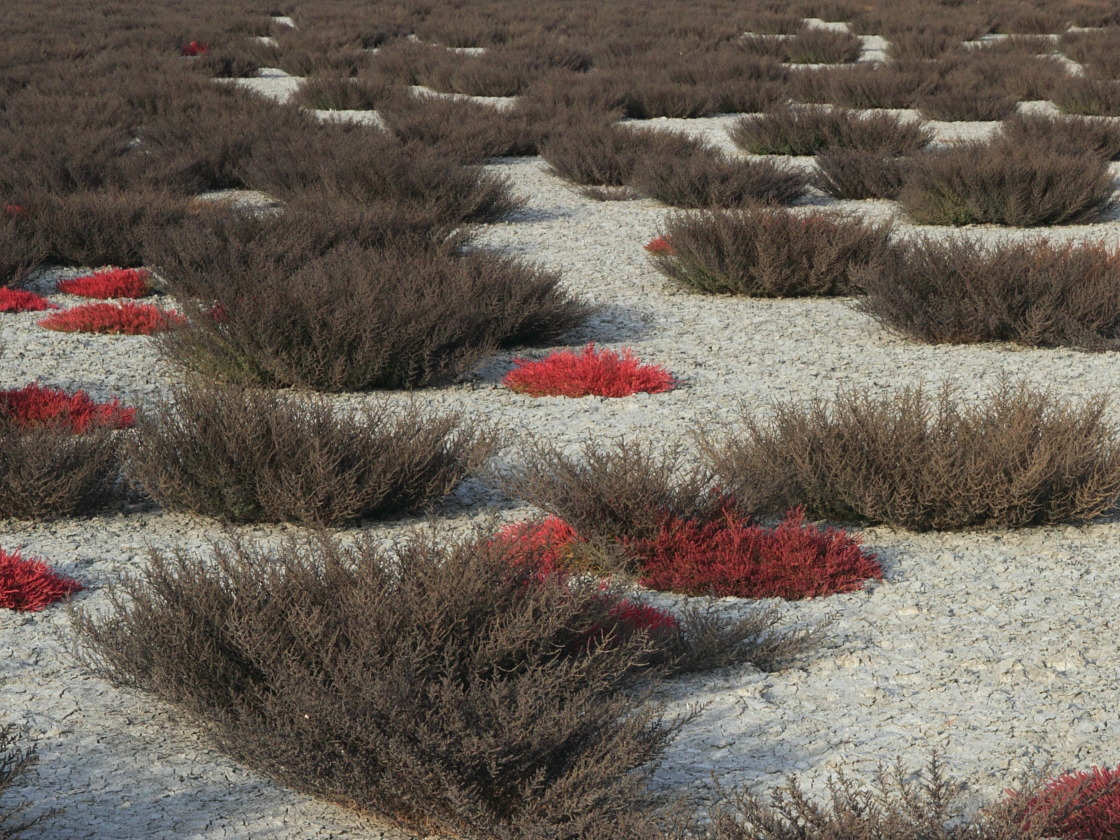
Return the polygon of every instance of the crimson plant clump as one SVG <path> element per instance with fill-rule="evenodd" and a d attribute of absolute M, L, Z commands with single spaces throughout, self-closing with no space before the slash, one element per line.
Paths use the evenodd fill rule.
<path fill-rule="evenodd" d="M 800 213 L 780 208 L 752 208 L 726 211 L 708 211 L 697 214 L 676 214 L 668 217 L 662 238 L 669 248 L 648 249 L 656 269 L 682 285 L 705 293 L 728 293 L 770 297 L 851 294 L 855 275 L 881 263 L 889 251 L 890 226 L 868 223 L 856 217 L 823 212 Z"/>
<path fill-rule="evenodd" d="M 119 304 L 101 303 L 80 305 L 49 315 L 38 322 L 40 326 L 54 331 L 122 335 L 149 335 L 170 330 L 183 326 L 187 322 L 178 312 L 161 308 L 155 305 L 124 302 Z"/>
<path fill-rule="evenodd" d="M 672 390 L 678 382 L 667 369 L 660 365 L 642 364 L 628 347 L 617 351 L 606 349 L 596 350 L 593 342 L 577 353 L 570 351 L 557 351 L 539 360 L 514 359 L 515 368 L 502 378 L 502 384 L 514 391 L 532 396 L 552 396 L 581 397 L 585 396 L 622 397 L 640 393 L 661 393 Z"/>
<path fill-rule="evenodd" d="M 58 292 L 84 297 L 103 299 L 118 298 L 138 298 L 150 295 L 153 291 L 150 272 L 144 269 L 126 268 L 111 268 L 63 280 L 58 285 Z"/>
<path fill-rule="evenodd" d="M 415 410 L 393 411 L 382 404 L 344 415 L 321 396 L 294 397 L 274 391 L 258 391 L 196 383 L 178 389 L 171 400 L 138 417 L 136 435 L 128 440 L 126 473 L 161 505 L 234 522 L 259 521 L 294 521 L 325 526 L 415 511 L 434 503 L 482 465 L 494 447 L 494 436 L 455 413 L 437 414 Z"/>
<path fill-rule="evenodd" d="M 21 388 L 0 390 L 0 419 L 24 430 L 44 425 L 65 427 L 76 433 L 82 433 L 94 428 L 125 429 L 134 426 L 136 411 L 133 407 L 124 406 L 115 398 L 107 402 L 99 402 L 91 398 L 88 393 L 81 389 L 71 392 L 62 389 L 31 383 Z"/>
<path fill-rule="evenodd" d="M 26 290 L 0 287 L 0 312 L 13 313 L 45 311 L 59 307 L 42 296 Z"/>
<path fill-rule="evenodd" d="M 1120 491 L 1120 445 L 1103 396 L 1072 404 L 1022 382 L 1004 382 L 974 403 L 963 401 L 949 384 L 934 395 L 922 387 L 903 388 L 884 397 L 844 390 L 831 402 L 819 398 L 806 404 L 777 403 L 769 416 L 747 412 L 739 425 L 720 433 L 709 431 L 700 436 L 701 453 L 717 479 L 749 511 L 772 514 L 800 505 L 812 516 L 842 521 L 857 520 L 886 523 L 917 531 L 1030 526 L 1090 520 L 1114 508 Z"/>
<path fill-rule="evenodd" d="M 25 558 L 17 551 L 11 552 L 0 549 L 0 609 L 32 612 L 41 610 L 84 588 L 79 582 L 55 571 L 45 561 L 34 558 Z"/>
<path fill-rule="evenodd" d="M 1040 824 L 1049 834 L 1068 840 L 1110 840 L 1120 832 L 1120 765 L 1116 769 L 1095 766 L 1087 771 L 1070 771 L 1051 779 L 1034 795 L 1025 799 L 1025 817 L 1023 821 L 1027 830 Z"/>

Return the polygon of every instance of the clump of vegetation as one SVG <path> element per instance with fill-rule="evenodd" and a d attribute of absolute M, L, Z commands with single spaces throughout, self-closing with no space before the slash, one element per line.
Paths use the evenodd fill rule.
<path fill-rule="evenodd" d="M 1110 121 L 1084 118 L 1032 113 L 1015 115 L 1005 120 L 1000 127 L 1000 136 L 1008 142 L 1016 144 L 1048 145 L 1057 151 L 1077 151 L 1099 155 L 1109 160 L 1120 160 L 1120 126 Z"/>
<path fill-rule="evenodd" d="M 1052 245 L 1043 239 L 986 246 L 976 239 L 958 237 L 947 240 L 924 238 L 897 244 L 880 264 L 867 272 L 859 281 L 864 294 L 855 305 L 893 330 L 927 343 L 958 343 L 1009 341 L 1029 346 L 1054 347 L 1069 346 L 1092 350 L 1120 349 L 1120 255 L 1098 246 L 1072 244 Z"/>
<path fill-rule="evenodd" d="M 503 378 L 502 384 L 514 391 L 532 396 L 552 396 L 581 397 L 585 396 L 622 397 L 640 393 L 661 393 L 672 390 L 678 382 L 664 366 L 641 363 L 628 347 L 616 352 L 605 348 L 597 351 L 593 343 L 587 345 L 582 352 L 558 351 L 538 360 L 514 359 L 516 367 Z"/>
<path fill-rule="evenodd" d="M 1052 98 L 1062 111 L 1068 114 L 1094 116 L 1106 116 L 1115 117 L 1120 116 L 1120 81 L 1072 75 L 1056 88 Z"/>
<path fill-rule="evenodd" d="M 56 572 L 42 560 L 22 557 L 18 551 L 11 552 L 0 550 L 0 609 L 32 612 L 41 610 L 84 588 L 78 581 Z M 0 781 L 0 790 L 4 787 Z"/>
<path fill-rule="evenodd" d="M 45 311 L 60 308 L 43 296 L 26 290 L 0 287 L 0 312 L 11 313 L 34 312 Z"/>
<path fill-rule="evenodd" d="M 906 179 L 906 161 L 902 158 L 892 157 L 876 152 L 842 148 L 829 148 L 816 155 L 817 169 L 813 177 L 813 185 L 835 198 L 845 200 L 880 199 L 896 199 L 901 191 Z"/>
<path fill-rule="evenodd" d="M 541 154 L 553 173 L 569 182 L 584 186 L 604 186 L 619 187 L 630 183 L 634 169 L 640 159 L 647 156 L 670 158 L 688 156 L 701 152 L 707 147 L 704 143 L 684 133 L 611 125 L 606 121 L 582 120 L 574 122 L 553 134 L 541 147 Z"/>
<path fill-rule="evenodd" d="M 4 797 L 14 786 L 36 763 L 36 755 L 33 749 L 19 746 L 17 730 L 11 726 L 0 726 L 0 797 Z M 29 802 L 20 804 L 0 806 L 0 840 L 16 840 L 29 837 L 28 833 L 50 815 L 40 814 L 32 819 L 27 817 Z"/>
<path fill-rule="evenodd" d="M 770 205 L 787 204 L 803 196 L 808 188 L 807 177 L 800 172 L 764 160 L 736 160 L 711 147 L 682 158 L 659 154 L 645 156 L 636 163 L 630 184 L 638 191 L 673 207 L 688 208 L 733 208 L 761 204 Z"/>
<path fill-rule="evenodd" d="M 127 448 L 127 474 L 164 507 L 189 511 L 231 522 L 260 521 L 291 521 L 321 525 L 331 525 L 419 510 L 447 493 L 484 462 L 494 446 L 491 434 L 469 428 L 462 415 L 438 415 L 416 410 L 395 412 L 382 405 L 344 414 L 322 398 L 312 396 L 296 398 L 275 392 L 243 390 L 197 383 L 177 390 L 172 400 L 141 416 Z"/>
<path fill-rule="evenodd" d="M 112 268 L 67 279 L 58 283 L 58 292 L 84 297 L 103 299 L 120 298 L 138 298 L 150 295 L 154 290 L 149 272 L 143 269 L 125 268 Z"/>
<path fill-rule="evenodd" d="M 815 107 L 774 109 L 764 114 L 743 116 L 729 131 L 731 138 L 739 147 L 753 154 L 814 155 L 826 149 L 839 148 L 873 151 L 885 155 L 896 156 L 913 153 L 931 141 L 932 133 L 919 122 L 905 121 L 893 114 L 863 115 L 853 111 Z"/>
<path fill-rule="evenodd" d="M 918 531 L 997 527 L 1022 527 L 1089 520 L 1113 508 L 1120 490 L 1120 450 L 1104 396 L 1070 405 L 1025 383 L 1004 383 L 975 403 L 964 402 L 950 385 L 933 394 L 921 388 L 903 388 L 882 398 L 845 390 L 831 403 L 819 398 L 806 405 L 779 402 L 769 417 L 748 414 L 737 429 L 702 435 L 701 448 L 707 464 L 725 489 L 736 496 L 746 510 L 773 514 L 801 504 L 811 516 L 836 520 L 881 522 Z"/>
<path fill-rule="evenodd" d="M 899 195 L 899 201 L 915 222 L 921 224 L 961 225 L 986 223 L 1019 226 L 1070 224 L 1092 220 L 1111 205 L 1113 188 L 1107 162 L 1098 155 L 1055 150 L 1044 144 L 1016 144 L 997 139 L 989 142 L 966 142 L 942 152 L 924 154 L 910 160 L 906 183 Z"/>
<path fill-rule="evenodd" d="M 135 419 L 135 409 L 121 404 L 116 398 L 106 402 L 98 402 L 82 389 L 71 392 L 62 389 L 31 383 L 21 388 L 0 390 L 0 420 L 9 423 L 22 430 L 43 426 L 59 426 L 80 434 L 94 428 L 124 429 L 133 427 Z"/>
<path fill-rule="evenodd" d="M 304 107 L 321 110 L 372 110 L 378 108 L 391 98 L 394 92 L 393 86 L 386 80 L 332 76 L 313 76 L 303 80 L 293 95 L 293 100 Z"/>
<path fill-rule="evenodd" d="M 881 263 L 889 250 L 890 226 L 872 224 L 857 218 L 824 212 L 799 213 L 782 209 L 754 208 L 730 211 L 710 211 L 699 214 L 678 214 L 668 217 L 663 238 L 669 247 L 650 255 L 660 272 L 686 286 L 706 293 L 729 293 L 771 297 L 850 294 L 855 274 Z"/>
<path fill-rule="evenodd" d="M 164 309 L 155 305 L 125 302 L 117 304 L 106 303 L 86 304 L 62 310 L 47 316 L 37 322 L 40 326 L 53 331 L 121 335 L 149 335 L 174 329 L 185 324 L 185 320 L 177 311 Z"/>

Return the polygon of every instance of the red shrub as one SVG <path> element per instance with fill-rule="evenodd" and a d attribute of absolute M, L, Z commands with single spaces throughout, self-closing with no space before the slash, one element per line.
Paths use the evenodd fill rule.
<path fill-rule="evenodd" d="M 668 237 L 662 235 L 654 238 L 645 245 L 644 249 L 651 254 L 671 256 L 675 254 L 674 249 Z"/>
<path fill-rule="evenodd" d="M 116 298 L 138 298 L 150 295 L 153 289 L 148 271 L 143 269 L 125 268 L 112 268 L 65 280 L 58 284 L 58 290 L 63 293 L 86 297 L 103 299 Z"/>
<path fill-rule="evenodd" d="M 22 217 L 26 215 L 26 211 L 23 205 L 10 203 L 6 203 L 4 206 L 4 213 L 9 216 L 16 217 Z"/>
<path fill-rule="evenodd" d="M 1047 827 L 1047 833 L 1069 840 L 1114 840 L 1120 836 L 1120 765 L 1114 770 L 1094 766 L 1090 771 L 1070 772 L 1054 778 L 1027 805 L 1027 822 L 1034 815 L 1044 815 L 1053 823 Z"/>
<path fill-rule="evenodd" d="M 662 366 L 641 364 L 627 347 L 620 351 L 603 350 L 597 352 L 593 343 L 587 345 L 581 353 L 558 351 L 538 361 L 515 359 L 516 368 L 505 376 L 502 383 L 514 391 L 532 396 L 556 396 L 579 397 L 585 396 L 620 397 L 640 392 L 657 393 L 668 391 L 676 386 L 677 380 Z"/>
<path fill-rule="evenodd" d="M 79 582 L 55 572 L 45 563 L 39 560 L 22 558 L 19 553 L 0 550 L 0 608 L 22 611 L 39 611 L 59 600 L 84 588 Z"/>
<path fill-rule="evenodd" d="M 45 298 L 30 291 L 0 287 L 0 312 L 7 313 L 14 313 L 34 311 L 43 311 L 51 309 L 58 309 L 57 305 L 52 303 Z"/>
<path fill-rule="evenodd" d="M 192 57 L 202 56 L 209 53 L 209 45 L 196 41 L 192 41 L 180 48 L 181 55 Z"/>
<path fill-rule="evenodd" d="M 777 597 L 792 600 L 858 590 L 868 578 L 882 578 L 882 570 L 874 555 L 861 551 L 859 539 L 833 527 L 824 530 L 804 524 L 804 511 L 795 508 L 776 529 L 763 528 L 727 511 L 722 519 L 706 524 L 691 520 L 667 519 L 656 538 L 628 544 L 643 571 L 642 586 L 688 594 L 758 598 Z"/>
<path fill-rule="evenodd" d="M 135 421 L 136 409 L 120 405 L 117 398 L 105 403 L 96 402 L 83 389 L 70 394 L 62 389 L 41 386 L 35 382 L 18 389 L 0 390 L 0 417 L 24 430 L 38 425 L 55 424 L 68 426 L 76 433 L 86 432 L 92 427 L 107 427 L 115 429 L 131 428 Z"/>
<path fill-rule="evenodd" d="M 183 324 L 186 320 L 177 312 L 160 308 L 150 304 L 124 303 L 120 304 L 99 303 L 83 305 L 58 312 L 41 319 L 37 324 L 48 329 L 66 332 L 82 332 L 108 334 L 146 335 Z"/>

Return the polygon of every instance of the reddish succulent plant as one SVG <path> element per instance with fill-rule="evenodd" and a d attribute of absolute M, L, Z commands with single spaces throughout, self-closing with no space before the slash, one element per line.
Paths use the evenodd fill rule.
<path fill-rule="evenodd" d="M 641 392 L 660 393 L 673 389 L 678 383 L 671 373 L 662 366 L 642 364 L 627 347 L 618 352 L 606 349 L 597 352 L 592 342 L 579 353 L 568 351 L 557 351 L 538 361 L 515 359 L 516 367 L 502 379 L 502 384 L 514 391 L 532 396 L 555 396 L 578 397 L 586 396 L 621 397 Z"/>
<path fill-rule="evenodd" d="M 187 320 L 175 311 L 162 309 L 153 305 L 126 302 L 121 304 L 99 303 L 82 305 L 53 313 L 37 323 L 44 328 L 65 332 L 81 332 L 105 334 L 147 335 L 183 324 Z"/>
<path fill-rule="evenodd" d="M 4 287 L 0 287 L 0 312 L 7 313 L 15 313 L 37 311 L 43 311 L 59 308 L 56 304 L 52 303 L 44 297 L 29 291 Z"/>
<path fill-rule="evenodd" d="M 1025 811 L 1027 824 L 1041 816 L 1049 822 L 1047 833 L 1068 840 L 1114 840 L 1120 836 L 1120 765 L 1115 769 L 1094 766 L 1088 771 L 1072 771 L 1056 777 L 1028 802 Z"/>
<path fill-rule="evenodd" d="M 111 268 L 90 274 L 63 280 L 58 285 L 58 290 L 63 293 L 86 297 L 102 299 L 117 298 L 137 298 L 144 297 L 152 293 L 153 289 L 150 272 L 144 269 L 126 268 Z"/>
<path fill-rule="evenodd" d="M 70 393 L 62 389 L 42 386 L 37 383 L 30 383 L 22 388 L 0 390 L 0 418 L 22 429 L 51 424 L 68 427 L 76 433 L 83 433 L 94 427 L 106 427 L 116 429 L 130 428 L 134 425 L 136 413 L 134 408 L 121 405 L 117 399 L 102 403 L 94 400 L 83 389 Z"/>
<path fill-rule="evenodd" d="M 655 255 L 671 255 L 676 254 L 669 238 L 663 235 L 659 235 L 652 239 L 644 246 L 644 250 Z"/>
<path fill-rule="evenodd" d="M 84 588 L 78 581 L 55 572 L 43 561 L 36 559 L 24 559 L 19 553 L 0 550 L 0 608 L 21 611 L 38 611 Z"/>
<path fill-rule="evenodd" d="M 203 56 L 209 53 L 209 46 L 196 40 L 191 41 L 180 48 L 181 55 L 191 57 Z"/>

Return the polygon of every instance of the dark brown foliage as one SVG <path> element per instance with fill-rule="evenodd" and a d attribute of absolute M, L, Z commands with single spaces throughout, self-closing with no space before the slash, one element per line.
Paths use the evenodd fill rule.
<path fill-rule="evenodd" d="M 0 726 L 0 797 L 5 797 L 13 788 L 15 784 L 35 764 L 36 756 L 32 749 L 19 746 L 15 729 L 10 726 Z M 49 815 L 42 814 L 30 819 L 26 816 L 28 803 L 21 803 L 13 805 L 0 805 L 0 840 L 14 840 L 29 837 L 28 832 Z"/>
<path fill-rule="evenodd" d="M 152 554 L 147 565 L 112 594 L 113 611 L 104 617 L 76 614 L 80 658 L 97 673 L 118 685 L 150 692 L 205 726 L 218 746 L 238 760 L 284 783 L 418 832 L 500 838 L 648 837 L 653 830 L 648 771 L 682 722 L 664 720 L 641 692 L 626 691 L 640 672 L 665 655 L 655 638 L 641 631 L 625 632 L 612 613 L 622 598 L 598 581 L 541 576 L 531 562 L 515 566 L 500 545 L 433 533 L 386 550 L 367 538 L 345 547 L 327 537 L 289 542 L 273 552 L 240 543 L 216 545 L 205 559 L 184 551 Z M 588 643 L 602 627 L 609 635 Z"/>
<path fill-rule="evenodd" d="M 369 110 L 376 109 L 383 105 L 392 95 L 393 89 L 389 83 L 383 81 L 327 76 L 317 76 L 304 79 L 294 95 L 294 100 L 304 107 L 322 110 Z"/>
<path fill-rule="evenodd" d="M 590 310 L 560 290 L 558 276 L 516 260 L 481 251 L 460 256 L 405 240 L 388 249 L 348 240 L 332 245 L 321 229 L 306 243 L 292 242 L 293 253 L 266 247 L 280 226 L 257 237 L 252 222 L 246 222 L 241 242 L 226 245 L 221 239 L 225 225 L 186 227 L 168 235 L 152 260 L 192 323 L 159 336 L 159 345 L 169 357 L 193 369 L 233 382 L 274 387 L 296 386 L 326 391 L 421 387 L 462 373 L 497 348 L 552 340 L 584 320 Z M 204 246 L 187 257 L 175 255 L 180 246 L 193 243 Z"/>
<path fill-rule="evenodd" d="M 553 173 L 575 184 L 590 186 L 623 186 L 630 182 L 635 166 L 644 157 L 673 158 L 693 156 L 707 148 L 705 143 L 684 133 L 615 125 L 592 119 L 573 123 L 554 133 L 542 146 L 541 154 Z"/>
<path fill-rule="evenodd" d="M 1086 72 L 1091 76 L 1106 79 L 1120 80 L 1120 29 L 1113 28 L 1101 31 L 1079 32 L 1065 32 L 1061 39 L 1061 49 L 1067 57 L 1082 64 Z"/>
<path fill-rule="evenodd" d="M 548 126 L 535 124 L 530 115 L 517 108 L 500 108 L 467 100 L 424 95 L 406 95 L 391 99 L 379 112 L 388 130 L 405 143 L 420 143 L 462 163 L 479 163 L 493 157 L 516 157 L 536 155 L 542 138 L 550 131 Z"/>
<path fill-rule="evenodd" d="M 935 753 L 924 772 L 913 779 L 899 761 L 891 768 L 880 766 L 873 784 L 867 787 L 842 774 L 830 781 L 828 799 L 822 806 L 792 781 L 772 792 L 767 801 L 747 791 L 737 791 L 715 812 L 707 840 L 864 840 L 868 838 L 889 838 L 893 840 L 1042 840 L 1053 835 L 1052 825 L 1060 825 L 1062 816 L 1074 810 L 1072 798 L 1058 803 L 1045 815 L 1030 813 L 1031 790 L 1019 791 L 970 814 L 962 805 L 963 786 L 946 777 L 943 759 Z"/>
<path fill-rule="evenodd" d="M 642 157 L 634 167 L 630 185 L 640 192 L 671 206 L 685 208 L 731 208 L 757 204 L 787 204 L 803 196 L 808 188 L 807 177 L 800 172 L 765 160 L 737 160 L 712 147 L 680 158 L 655 153 Z"/>
<path fill-rule="evenodd" d="M 866 115 L 853 111 L 815 107 L 778 108 L 764 114 L 743 116 L 729 131 L 730 138 L 740 147 L 751 154 L 814 155 L 825 149 L 837 147 L 879 152 L 888 155 L 901 155 L 914 152 L 932 140 L 932 133 L 920 123 L 904 120 L 895 115 L 882 113 Z"/>
<path fill-rule="evenodd" d="M 948 28 L 921 26 L 912 30 L 897 32 L 889 35 L 888 56 L 896 61 L 938 59 L 948 52 L 958 47 L 963 40 L 961 32 Z"/>
<path fill-rule="evenodd" d="M 119 477 L 118 442 L 113 432 L 104 429 L 75 434 L 70 429 L 46 425 L 22 431 L 10 423 L 0 422 L 0 518 L 38 519 L 86 513 L 110 500 Z"/>
<path fill-rule="evenodd" d="M 811 515 L 842 521 L 855 520 L 886 523 L 917 531 L 1030 526 L 1090 520 L 1113 508 L 1120 490 L 1120 447 L 1103 396 L 1073 405 L 1021 383 L 1004 383 L 974 403 L 962 401 L 949 385 L 933 396 L 921 388 L 904 388 L 882 398 L 845 390 L 831 404 L 819 398 L 807 404 L 778 403 L 769 418 L 746 415 L 740 428 L 717 437 L 705 433 L 701 441 L 702 452 L 718 480 L 750 510 L 777 513 L 802 504 Z"/>
<path fill-rule="evenodd" d="M 1056 116 L 1041 114 L 1018 114 L 1006 120 L 1000 128 L 1000 135 L 1009 142 L 1036 145 L 1048 145 L 1057 151 L 1093 153 L 1110 160 L 1120 160 L 1120 125 L 1110 121 L 1085 118 Z"/>
<path fill-rule="evenodd" d="M 651 255 L 659 271 L 687 287 L 707 293 L 729 293 L 771 297 L 842 295 L 852 293 L 854 275 L 882 262 L 888 250 L 890 226 L 870 224 L 857 218 L 822 212 L 800 213 L 781 209 L 753 208 L 742 210 L 670 215 L 663 234 L 671 244 L 672 252 Z"/>
<path fill-rule="evenodd" d="M 862 50 L 862 44 L 859 38 L 847 32 L 811 27 L 806 27 L 792 38 L 779 42 L 783 48 L 783 59 L 791 63 L 800 64 L 836 64 L 856 61 Z"/>
<path fill-rule="evenodd" d="M 1071 76 L 1057 87 L 1052 100 L 1066 113 L 1079 115 L 1120 117 L 1120 81 L 1090 78 L 1078 76 Z"/>
<path fill-rule="evenodd" d="M 935 74 L 928 66 L 912 62 L 904 63 L 883 63 L 875 62 L 850 66 L 808 70 L 795 74 L 791 81 L 791 92 L 794 99 L 804 102 L 828 104 L 851 108 L 911 108 L 931 88 L 936 78 Z"/>
<path fill-rule="evenodd" d="M 582 536 L 605 545 L 623 538 L 645 539 L 654 537 L 665 514 L 705 520 L 719 514 L 720 498 L 711 494 L 711 475 L 690 462 L 682 449 L 659 449 L 650 445 L 622 440 L 604 448 L 589 442 L 573 457 L 552 446 L 538 446 L 530 450 L 516 470 L 499 476 L 499 483 L 503 491 L 564 520 Z"/>
<path fill-rule="evenodd" d="M 1031 346 L 1071 346 L 1094 350 L 1120 350 L 1120 256 L 1098 246 L 1076 245 L 1055 246 L 1039 240 L 984 247 L 979 240 L 958 238 L 941 241 L 927 238 L 895 245 L 887 260 L 860 280 L 865 294 L 857 306 L 890 328 L 928 343 L 957 343 L 1008 341 Z"/>
<path fill-rule="evenodd" d="M 198 383 L 177 390 L 172 399 L 141 415 L 126 452 L 128 477 L 164 507 L 213 517 L 229 522 L 264 521 L 332 525 L 414 511 L 438 500 L 483 463 L 493 447 L 491 436 L 467 428 L 464 418 L 455 414 L 434 415 L 415 409 L 393 411 L 384 405 L 343 413 L 322 398 L 245 390 Z"/>
<path fill-rule="evenodd" d="M 980 223 L 1026 226 L 1069 224 L 1091 220 L 1109 207 L 1112 200 L 1113 185 L 1106 161 L 1099 156 L 1071 151 L 1057 151 L 1044 144 L 1010 143 L 999 139 L 989 142 L 965 142 L 943 152 L 929 153 L 911 159 L 906 183 L 898 199 L 916 223 L 924 224 L 962 225 Z"/>
<path fill-rule="evenodd" d="M 1002 119 L 1015 109 L 1018 97 L 993 83 L 991 77 L 980 67 L 972 65 L 962 65 L 946 72 L 916 104 L 925 118 L 946 121 L 988 121 Z"/>
<path fill-rule="evenodd" d="M 868 199 L 896 199 L 905 181 L 906 164 L 903 159 L 887 156 L 876 152 L 841 148 L 829 148 L 816 155 L 817 170 L 813 179 L 813 185 L 837 199 L 855 200 Z"/>

